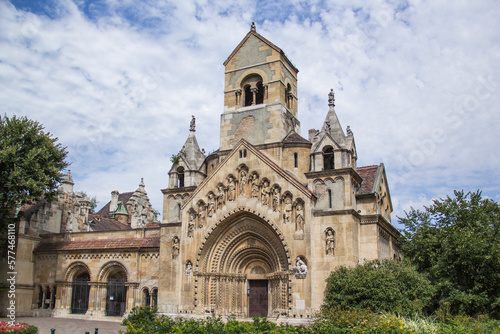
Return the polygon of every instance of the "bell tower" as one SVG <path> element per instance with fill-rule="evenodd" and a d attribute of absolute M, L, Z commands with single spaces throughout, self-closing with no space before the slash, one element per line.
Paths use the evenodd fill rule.
<path fill-rule="evenodd" d="M 300 132 L 300 123 L 297 117 L 297 75 L 298 71 L 288 59 L 282 50 L 256 32 L 255 24 L 252 23 L 251 29 L 227 59 L 224 63 L 225 68 L 224 111 L 221 117 L 221 132 L 220 147 L 221 151 L 230 150 L 241 139 L 245 139 L 253 145 L 269 144 L 282 141 L 290 131 Z"/>

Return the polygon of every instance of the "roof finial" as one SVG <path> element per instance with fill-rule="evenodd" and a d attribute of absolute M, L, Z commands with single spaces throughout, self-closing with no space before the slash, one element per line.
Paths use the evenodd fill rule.
<path fill-rule="evenodd" d="M 330 92 L 328 95 L 329 96 L 328 101 L 328 105 L 334 107 L 335 105 L 335 99 L 334 94 L 335 94 L 332 88 Z"/>
<path fill-rule="evenodd" d="M 252 22 L 251 27 L 251 31 L 256 31 L 256 27 L 255 22 Z"/>
<path fill-rule="evenodd" d="M 195 117 L 196 116 L 192 115 L 192 119 L 190 123 L 190 131 L 193 131 L 194 133 L 195 129 Z"/>

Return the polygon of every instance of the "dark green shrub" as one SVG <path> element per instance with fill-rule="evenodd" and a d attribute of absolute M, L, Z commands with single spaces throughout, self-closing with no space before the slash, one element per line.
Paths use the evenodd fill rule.
<path fill-rule="evenodd" d="M 410 315 L 420 312 L 429 305 L 435 290 L 425 275 L 418 273 L 409 263 L 390 260 L 379 261 L 375 260 L 352 268 L 342 267 L 336 271 L 332 272 L 328 279 L 323 308 L 325 310 L 341 308 L 345 309 L 362 308 L 377 312 L 381 311 L 394 312 L 403 315 Z"/>

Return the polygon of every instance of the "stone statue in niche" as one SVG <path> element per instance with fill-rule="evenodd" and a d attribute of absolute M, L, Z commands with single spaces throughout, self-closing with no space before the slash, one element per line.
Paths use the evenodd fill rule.
<path fill-rule="evenodd" d="M 239 193 L 240 195 L 244 195 L 245 193 L 245 187 L 247 182 L 247 178 L 245 170 L 242 170 L 240 174 L 239 187 Z"/>
<path fill-rule="evenodd" d="M 192 263 L 189 259 L 186 263 L 185 271 L 185 275 L 188 276 L 192 274 L 192 268 L 193 270 Z"/>
<path fill-rule="evenodd" d="M 305 277 L 308 271 L 308 268 L 306 264 L 300 256 L 296 258 L 296 264 L 293 269 L 297 276 L 300 276 L 298 275 Z"/>
<path fill-rule="evenodd" d="M 207 211 L 208 217 L 212 217 L 214 215 L 215 211 L 215 203 L 214 194 L 210 192 L 208 196 L 208 202 Z"/>
<path fill-rule="evenodd" d="M 252 187 L 252 198 L 258 198 L 259 194 L 259 184 L 258 186 L 259 177 L 257 174 L 253 174 L 251 177 Z"/>
<path fill-rule="evenodd" d="M 303 231 L 304 229 L 304 225 L 305 221 L 304 216 L 304 211 L 302 203 L 298 203 L 296 209 L 296 231 Z"/>
<path fill-rule="evenodd" d="M 234 201 L 236 197 L 236 187 L 235 180 L 233 176 L 229 176 L 228 181 L 228 201 Z"/>
<path fill-rule="evenodd" d="M 261 192 L 261 200 L 263 205 L 268 205 L 269 203 L 269 194 L 270 196 L 269 182 L 266 180 L 265 179 Z"/>
<path fill-rule="evenodd" d="M 190 210 L 189 216 L 188 227 L 187 236 L 191 238 L 192 237 L 194 232 L 196 215 L 195 212 L 191 211 Z"/>
<path fill-rule="evenodd" d="M 179 254 L 180 246 L 180 242 L 178 237 L 174 237 L 172 241 L 173 241 L 172 250 L 172 258 L 175 259 Z"/>
<path fill-rule="evenodd" d="M 335 243 L 335 238 L 334 231 L 330 228 L 329 227 L 326 231 L 326 246 L 325 244 L 326 255 L 334 255 Z"/>
<path fill-rule="evenodd" d="M 273 211 L 279 211 L 280 195 L 280 191 L 279 187 L 275 187 L 273 191 L 273 196 L 272 205 Z"/>
<path fill-rule="evenodd" d="M 66 226 L 66 232 L 70 232 L 70 234 L 73 230 L 73 224 L 72 226 L 73 219 L 73 215 L 71 211 L 68 211 Z"/>
<path fill-rule="evenodd" d="M 292 199 L 289 197 L 291 196 L 287 196 L 285 200 L 284 217 L 285 224 L 291 222 L 292 216 L 292 209 L 293 211 L 292 203 Z"/>
<path fill-rule="evenodd" d="M 202 202 L 199 206 L 199 212 L 198 216 L 199 218 L 199 222 L 198 227 L 201 228 L 203 227 L 206 221 L 206 213 L 207 215 L 206 208 L 206 207 Z"/>
<path fill-rule="evenodd" d="M 218 187 L 217 202 L 217 209 L 222 209 L 225 203 L 224 198 L 225 200 L 224 187 L 225 186 L 221 185 Z"/>

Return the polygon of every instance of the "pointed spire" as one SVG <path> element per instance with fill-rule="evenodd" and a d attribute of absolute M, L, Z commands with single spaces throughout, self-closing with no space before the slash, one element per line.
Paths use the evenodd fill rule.
<path fill-rule="evenodd" d="M 320 133 L 327 133 L 332 136 L 335 141 L 340 145 L 343 145 L 345 142 L 345 136 L 337 116 L 334 108 L 335 104 L 334 92 L 332 88 L 328 96 L 328 100 L 329 110 L 327 114 L 322 128 Z"/>
<path fill-rule="evenodd" d="M 68 170 L 68 172 L 64 177 L 62 181 L 62 183 L 66 183 L 74 185 L 73 179 L 71 174 L 71 170 Z"/>
<path fill-rule="evenodd" d="M 73 188 L 74 184 L 70 169 L 68 172 L 63 178 L 61 181 L 61 188 L 63 192 L 68 193 L 73 193 Z"/>
<path fill-rule="evenodd" d="M 137 192 L 146 193 L 145 188 L 144 180 L 142 177 L 139 185 L 139 188 L 135 191 Z"/>
<path fill-rule="evenodd" d="M 193 115 L 190 125 L 190 132 L 188 137 L 182 148 L 178 154 L 183 157 L 184 161 L 188 164 L 188 169 L 198 169 L 204 161 L 205 157 L 199 146 L 195 136 L 195 118 Z"/>

